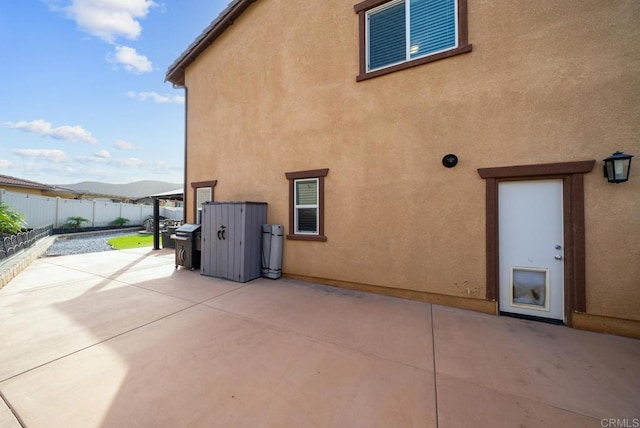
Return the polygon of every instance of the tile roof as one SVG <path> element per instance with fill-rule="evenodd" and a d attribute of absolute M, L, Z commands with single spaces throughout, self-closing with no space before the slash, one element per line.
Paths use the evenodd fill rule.
<path fill-rule="evenodd" d="M 25 187 L 39 189 L 54 190 L 55 186 L 50 185 L 37 182 L 0 174 L 0 185 L 7 185 L 21 187 Z"/>

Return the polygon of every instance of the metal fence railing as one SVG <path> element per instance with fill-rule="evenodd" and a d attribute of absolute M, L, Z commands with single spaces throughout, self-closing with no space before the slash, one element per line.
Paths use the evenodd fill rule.
<path fill-rule="evenodd" d="M 0 235 L 0 262 L 10 257 L 20 251 L 29 248 L 41 239 L 52 234 L 53 230 L 53 224 L 48 225 L 36 228 L 10 235 Z"/>

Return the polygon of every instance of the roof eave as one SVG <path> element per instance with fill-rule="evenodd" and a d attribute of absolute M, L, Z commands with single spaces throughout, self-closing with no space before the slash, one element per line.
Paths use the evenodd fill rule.
<path fill-rule="evenodd" d="M 168 69 L 165 77 L 165 81 L 169 81 L 176 86 L 185 86 L 185 72 L 187 67 L 196 60 L 198 56 L 208 48 L 251 4 L 258 0 L 233 0 L 202 33 L 174 62 Z"/>
<path fill-rule="evenodd" d="M 23 188 L 42 190 L 53 190 L 56 186 L 46 184 L 20 178 L 6 175 L 0 175 L 0 187 L 5 186 L 9 186 Z"/>

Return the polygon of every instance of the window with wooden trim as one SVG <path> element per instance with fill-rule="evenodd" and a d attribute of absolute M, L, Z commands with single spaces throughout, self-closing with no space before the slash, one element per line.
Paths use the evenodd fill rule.
<path fill-rule="evenodd" d="M 214 188 L 217 183 L 217 180 L 210 180 L 212 181 L 194 182 L 190 184 L 194 191 L 193 196 L 194 203 L 193 201 L 194 219 L 195 223 L 201 224 L 202 210 L 202 204 L 206 202 L 214 201 Z"/>
<path fill-rule="evenodd" d="M 284 173 L 289 182 L 289 204 L 290 208 L 289 221 L 289 233 L 286 239 L 303 240 L 311 240 L 326 241 L 326 236 L 324 234 L 324 179 L 328 173 L 328 169 L 291 172 Z"/>
<path fill-rule="evenodd" d="M 468 44 L 466 0 L 366 0 L 353 6 L 359 15 L 360 27 L 360 73 L 356 80 L 362 80 L 374 77 L 471 51 L 471 45 Z"/>

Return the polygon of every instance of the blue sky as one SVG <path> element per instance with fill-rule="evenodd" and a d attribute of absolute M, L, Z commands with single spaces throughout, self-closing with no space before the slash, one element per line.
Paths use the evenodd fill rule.
<path fill-rule="evenodd" d="M 183 181 L 184 125 L 184 92 L 163 81 L 167 68 L 226 6 L 228 0 L 14 0 L 0 2 L 0 81 L 0 173 L 49 184 L 65 184 L 83 181 L 99 181 L 111 183 L 126 183 L 139 180 L 159 180 L 179 183 Z"/>

